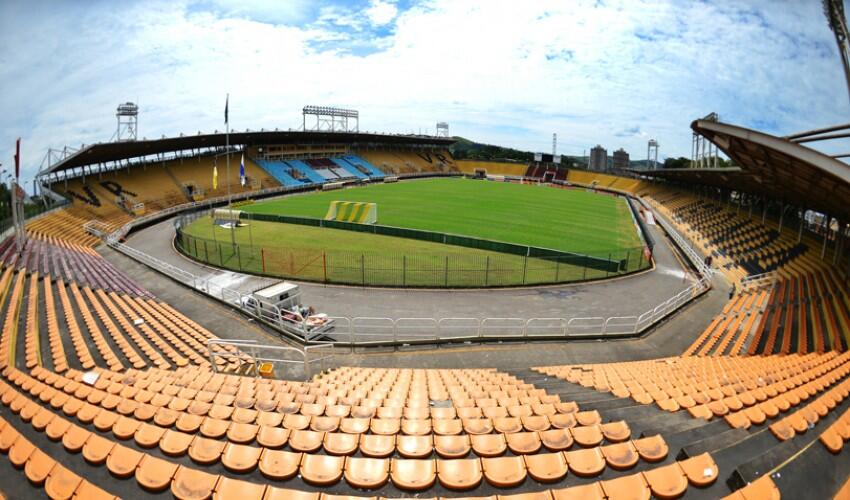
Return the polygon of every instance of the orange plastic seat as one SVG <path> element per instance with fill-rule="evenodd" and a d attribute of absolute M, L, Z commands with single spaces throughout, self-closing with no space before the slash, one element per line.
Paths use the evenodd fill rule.
<path fill-rule="evenodd" d="M 335 432 L 338 430 L 340 422 L 340 418 L 336 417 L 322 416 L 313 416 L 311 420 L 310 427 L 311 430 L 319 432 Z"/>
<path fill-rule="evenodd" d="M 261 425 L 258 430 L 256 438 L 257 443 L 266 448 L 280 448 L 284 446 L 288 440 L 290 432 L 289 430 L 284 428 Z"/>
<path fill-rule="evenodd" d="M 522 483 L 526 477 L 526 467 L 522 456 L 506 456 L 508 457 L 488 458 L 481 459 L 484 476 L 490 484 L 496 487 L 503 488 L 516 486 Z"/>
<path fill-rule="evenodd" d="M 8 453 L 8 457 L 10 461 L 15 467 L 19 468 L 23 467 L 26 462 L 36 449 L 35 445 L 23 436 L 20 436 L 13 444 Z"/>
<path fill-rule="evenodd" d="M 432 424 L 433 432 L 438 435 L 458 435 L 463 431 L 462 422 L 460 419 L 432 419 Z"/>
<path fill-rule="evenodd" d="M 51 470 L 45 482 L 44 487 L 45 491 L 50 498 L 58 500 L 71 499 L 75 491 L 83 480 L 80 476 L 58 463 Z"/>
<path fill-rule="evenodd" d="M 373 418 L 370 422 L 370 430 L 373 434 L 380 435 L 394 436 L 400 432 L 400 419 L 395 418 L 391 419 L 377 418 Z"/>
<path fill-rule="evenodd" d="M 433 486 L 437 479 L 436 461 L 429 459 L 425 460 L 421 459 L 392 459 L 391 466 L 390 476 L 394 485 L 400 489 L 412 491 L 418 491 L 427 489 Z"/>
<path fill-rule="evenodd" d="M 615 479 L 603 481 L 601 485 L 608 499 L 613 500 L 623 499 L 648 500 L 651 498 L 651 490 L 642 473 L 640 473 L 619 477 Z"/>
<path fill-rule="evenodd" d="M 430 419 L 412 419 L 406 418 L 401 420 L 401 432 L 406 435 L 414 435 L 419 436 L 430 435 L 432 431 L 431 423 Z"/>
<path fill-rule="evenodd" d="M 395 449 L 395 435 L 377 435 L 363 434 L 360 438 L 360 450 L 365 456 L 379 458 L 387 457 L 393 453 Z"/>
<path fill-rule="evenodd" d="M 524 416 L 520 417 L 520 420 L 524 429 L 531 432 L 544 431 L 550 428 L 550 424 L 548 416 L 530 415 L 532 416 Z"/>
<path fill-rule="evenodd" d="M 361 434 L 368 431 L 370 422 L 369 418 L 352 418 L 350 417 L 341 419 L 339 431 L 354 434 Z"/>
<path fill-rule="evenodd" d="M 319 492 L 312 492 L 267 486 L 263 500 L 319 500 L 321 493 Z"/>
<path fill-rule="evenodd" d="M 533 455 L 524 455 L 523 458 L 529 475 L 538 482 L 554 482 L 560 480 L 567 474 L 568 466 L 563 454 L 559 452 L 554 453 L 541 453 Z"/>
<path fill-rule="evenodd" d="M 639 456 L 634 446 L 630 441 L 603 446 L 600 449 L 608 465 L 613 468 L 619 470 L 629 469 L 635 466 L 639 460 Z"/>
<path fill-rule="evenodd" d="M 773 423 L 768 427 L 771 433 L 779 440 L 784 441 L 793 438 L 796 434 L 795 430 L 791 427 L 786 419 L 782 419 Z"/>
<path fill-rule="evenodd" d="M 528 454 L 537 452 L 541 446 L 540 438 L 536 432 L 519 432 L 517 433 L 505 434 L 508 448 L 515 454 Z"/>
<path fill-rule="evenodd" d="M 605 492 L 603 490 L 599 481 L 587 484 L 563 489 L 557 489 L 551 490 L 552 495 L 554 500 L 572 500 L 576 499 L 587 500 L 606 500 Z"/>
<path fill-rule="evenodd" d="M 117 421 L 113 424 L 112 429 L 113 434 L 120 440 L 126 440 L 131 439 L 142 423 L 135 419 L 124 416 L 120 416 Z"/>
<path fill-rule="evenodd" d="M 669 450 L 666 443 L 661 435 L 654 435 L 631 441 L 632 443 L 642 459 L 649 462 L 658 462 L 664 460 L 667 456 Z"/>
<path fill-rule="evenodd" d="M 62 442 L 66 450 L 71 453 L 76 453 L 80 451 L 91 435 L 91 432 L 75 424 L 73 424 L 65 433 L 62 438 Z M 2 442 L 2 436 L 0 436 L 0 449 L 2 449 L 6 446 Z M 8 429 L 15 430 L 10 426 L 3 430 L 4 435 Z"/>
<path fill-rule="evenodd" d="M 265 485 L 229 478 L 225 476 L 221 476 L 216 485 L 212 498 L 214 500 L 225 500 L 237 498 L 241 500 L 262 500 L 264 496 L 266 489 Z"/>
<path fill-rule="evenodd" d="M 434 436 L 434 451 L 443 458 L 458 458 L 465 457 L 473 447 L 470 443 L 469 436 L 464 434 L 460 436 Z"/>
<path fill-rule="evenodd" d="M 321 448 L 324 437 L 324 433 L 306 430 L 294 430 L 290 433 L 289 440 L 289 446 L 295 451 L 308 453 L 312 453 Z"/>
<path fill-rule="evenodd" d="M 344 472 L 344 476 L 349 485 L 354 487 L 364 489 L 370 489 L 377 488 L 386 483 L 389 478 L 389 459 L 348 457 L 345 459 Z"/>
<path fill-rule="evenodd" d="M 481 435 L 471 435 L 470 438 L 472 447 L 476 454 L 483 457 L 493 457 L 501 455 L 506 451 L 507 446 L 504 434 L 483 434 Z"/>
<path fill-rule="evenodd" d="M 549 416 L 549 421 L 552 427 L 560 429 L 564 429 L 574 427 L 577 423 L 574 414 L 570 413 L 563 414 L 559 413 L 557 414 Z"/>
<path fill-rule="evenodd" d="M 483 477 L 480 460 L 476 459 L 469 459 L 437 460 L 437 477 L 441 485 L 447 488 L 457 490 L 466 490 L 476 487 L 481 481 Z"/>
<path fill-rule="evenodd" d="M 150 491 L 155 492 L 162 491 L 168 487 L 178 468 L 178 464 L 169 462 L 150 455 L 144 455 L 135 472 L 136 479 L 140 486 Z"/>
<path fill-rule="evenodd" d="M 224 467 L 233 472 L 242 473 L 246 473 L 252 470 L 257 466 L 263 448 L 246 445 L 231 443 L 227 443 L 221 455 L 221 462 Z"/>
<path fill-rule="evenodd" d="M 186 453 L 194 438 L 193 435 L 169 429 L 164 434 L 159 444 L 160 448 L 165 454 L 173 456 L 180 456 Z"/>
<path fill-rule="evenodd" d="M 302 459 L 300 469 L 301 476 L 303 480 L 311 484 L 322 486 L 330 485 L 338 482 L 343 473 L 345 461 L 345 457 L 325 455 L 319 455 L 305 454 Z"/>
<path fill-rule="evenodd" d="M 115 476 L 121 478 L 127 478 L 133 475 L 145 455 L 133 449 L 117 443 L 110 453 L 106 460 L 107 469 Z"/>
<path fill-rule="evenodd" d="M 134 435 L 134 439 L 139 446 L 143 448 L 152 448 L 158 445 L 161 439 L 165 433 L 166 429 L 145 423 L 138 428 Z"/>
<path fill-rule="evenodd" d="M 174 497 L 180 500 L 205 500 L 211 496 L 220 477 L 219 475 L 211 474 L 203 471 L 180 466 L 175 473 L 171 482 L 171 490 Z"/>
<path fill-rule="evenodd" d="M 433 450 L 433 439 L 430 435 L 422 436 L 401 435 L 396 438 L 396 449 L 402 457 L 409 458 L 423 458 L 429 456 Z"/>
<path fill-rule="evenodd" d="M 35 449 L 33 453 L 28 459 L 24 467 L 25 473 L 29 481 L 36 485 L 40 485 L 44 483 L 53 467 L 56 465 L 56 461 L 47 455 L 39 449 Z"/>
<path fill-rule="evenodd" d="M 829 426 L 819 437 L 820 442 L 832 453 L 836 454 L 840 452 L 843 447 L 843 438 L 833 426 Z"/>
<path fill-rule="evenodd" d="M 705 487 L 711 485 L 717 478 L 719 472 L 716 464 L 712 458 L 707 452 L 703 454 L 678 462 L 691 484 L 698 487 Z"/>
<path fill-rule="evenodd" d="M 326 452 L 333 455 L 350 455 L 356 452 L 359 445 L 360 435 L 332 432 L 330 432 L 325 434 L 323 445 Z"/>
<path fill-rule="evenodd" d="M 568 428 L 556 428 L 540 432 L 539 436 L 544 447 L 551 451 L 562 451 L 570 448 L 573 443 L 573 438 Z"/>
<path fill-rule="evenodd" d="M 599 445 L 602 441 L 604 437 L 602 433 L 600 425 L 590 425 L 588 426 L 578 426 L 570 429 L 573 438 L 577 444 L 583 447 L 594 447 Z"/>
<path fill-rule="evenodd" d="M 488 434 L 493 431 L 493 426 L 492 421 L 488 418 L 464 418 L 462 421 L 462 427 L 467 434 L 474 435 L 481 435 Z"/>
<path fill-rule="evenodd" d="M 676 462 L 668 465 L 649 470 L 643 472 L 644 477 L 650 488 L 653 495 L 660 499 L 672 499 L 677 498 L 683 495 L 687 489 L 688 485 L 688 480 L 680 467 Z"/>
<path fill-rule="evenodd" d="M 522 431 L 522 423 L 519 417 L 505 417 L 503 418 L 497 418 L 493 420 L 494 427 L 496 432 L 508 434 L 509 433 L 514 433 Z"/>
<path fill-rule="evenodd" d="M 220 459 L 226 443 L 221 441 L 205 438 L 197 434 L 193 439 L 188 449 L 188 453 L 190 457 L 194 462 L 205 465 L 215 463 Z"/>
<path fill-rule="evenodd" d="M 610 442 L 622 442 L 627 440 L 630 438 L 631 432 L 629 427 L 626 422 L 621 420 L 604 424 L 601 425 L 601 430 L 604 438 Z"/>
<path fill-rule="evenodd" d="M 746 486 L 738 490 L 732 494 L 724 498 L 724 500 L 728 499 L 743 500 L 780 500 L 781 496 L 780 491 L 775 484 L 769 475 L 764 475 Z M 839 496 L 835 496 L 836 499 L 842 498 Z"/>
<path fill-rule="evenodd" d="M 592 477 L 601 473 L 605 467 L 606 461 L 599 448 L 590 448 L 586 449 L 581 449 L 567 452 L 563 452 L 567 461 L 568 466 L 571 471 L 578 476 L 583 477 Z"/>
<path fill-rule="evenodd" d="M 96 434 L 92 434 L 83 447 L 82 454 L 86 461 L 95 465 L 99 465 L 104 463 L 112 450 L 116 445 L 116 443 L 108 439 L 102 437 Z"/>
<path fill-rule="evenodd" d="M 85 480 L 83 480 L 75 490 L 73 498 L 76 500 L 115 500 L 119 497 L 113 495 Z"/>
<path fill-rule="evenodd" d="M 576 419 L 579 425 L 584 426 L 596 425 L 601 423 L 601 416 L 597 410 L 592 410 L 588 411 L 580 411 L 575 414 Z"/>
<path fill-rule="evenodd" d="M 268 478 L 275 480 L 285 480 L 295 476 L 298 472 L 302 457 L 302 453 L 295 453 L 281 450 L 263 449 L 259 459 L 258 466 L 261 473 Z"/>
<path fill-rule="evenodd" d="M 728 413 L 724 418 L 729 425 L 734 428 L 747 429 L 752 425 L 750 420 L 743 411 L 738 411 L 736 412 Z"/>

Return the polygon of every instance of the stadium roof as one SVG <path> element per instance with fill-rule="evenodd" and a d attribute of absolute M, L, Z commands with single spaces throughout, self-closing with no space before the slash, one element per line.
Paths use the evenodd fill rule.
<path fill-rule="evenodd" d="M 736 190 L 828 214 L 844 221 L 850 221 L 850 166 L 825 154 L 786 139 L 741 127 L 708 120 L 696 120 L 690 125 L 693 130 L 707 138 L 721 149 L 740 168 L 709 168 L 663 169 L 651 171 L 635 171 L 644 175 L 693 184 L 700 184 Z"/>
<path fill-rule="evenodd" d="M 41 176 L 89 165 L 94 165 L 178 151 L 218 147 L 225 147 L 226 143 L 225 133 L 215 133 L 157 139 L 103 143 L 88 145 L 39 172 Z M 365 144 L 388 144 L 406 146 L 448 146 L 454 143 L 455 139 L 420 135 L 399 135 L 341 132 L 290 131 L 258 131 L 253 132 L 230 132 L 229 145 L 244 146 L 278 144 L 346 144 L 352 143 Z"/>

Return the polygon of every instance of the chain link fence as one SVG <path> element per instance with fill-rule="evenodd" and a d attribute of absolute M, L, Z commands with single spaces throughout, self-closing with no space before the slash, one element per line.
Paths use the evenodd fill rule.
<path fill-rule="evenodd" d="M 503 253 L 490 255 L 465 254 L 461 252 L 440 254 L 366 253 L 337 250 L 254 246 L 237 241 L 204 238 L 193 235 L 184 230 L 187 224 L 197 217 L 190 217 L 177 221 L 175 245 L 184 254 L 196 260 L 219 267 L 254 274 L 316 282 L 368 286 L 447 288 L 477 288 L 551 284 L 602 279 L 626 274 L 648 268 L 651 264 L 642 248 L 631 248 L 589 255 L 560 253 L 526 256 Z"/>

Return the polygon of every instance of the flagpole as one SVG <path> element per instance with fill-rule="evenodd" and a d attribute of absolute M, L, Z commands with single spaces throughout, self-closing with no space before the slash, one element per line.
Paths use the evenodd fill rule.
<path fill-rule="evenodd" d="M 231 227 L 231 236 L 232 248 L 235 248 L 235 223 L 233 220 L 232 206 L 229 167 L 230 167 L 229 136 L 229 119 L 228 115 L 229 101 L 229 94 L 228 92 L 226 100 L 225 118 L 226 124 L 226 163 L 227 185 L 227 191 L 228 207 L 230 211 Z"/>

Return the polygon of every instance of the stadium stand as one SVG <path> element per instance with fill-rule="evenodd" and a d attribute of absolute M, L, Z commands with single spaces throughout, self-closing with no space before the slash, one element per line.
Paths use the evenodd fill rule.
<path fill-rule="evenodd" d="M 525 175 L 527 167 L 526 163 L 516 163 L 493 161 L 463 160 L 456 160 L 455 163 L 459 171 L 468 175 L 475 175 L 477 171 L 484 171 L 489 175 L 498 175 L 518 177 Z"/>
<path fill-rule="evenodd" d="M 176 498 L 305 498 L 339 500 L 355 489 L 362 498 L 475 495 L 517 500 L 583 498 L 675 498 L 685 495 L 737 498 L 779 498 L 782 476 L 801 477 L 817 465 L 847 464 L 843 441 L 850 439 L 850 298 L 845 271 L 814 255 L 815 237 L 806 233 L 799 242 L 768 217 L 751 216 L 678 186 L 579 170 L 551 172 L 572 185 L 638 194 L 700 248 L 738 287 L 704 332 L 690 332 L 696 339 L 680 356 L 626 362 L 547 366 L 509 372 L 490 368 L 432 369 L 341 367 L 303 381 L 243 377 L 249 356 L 225 345 L 233 357 L 209 359 L 206 342 L 217 336 L 144 289 L 90 248 L 99 242 L 81 227 L 94 218 L 113 230 L 132 218 L 121 196 L 156 211 L 193 199 L 188 184 L 209 197 L 221 193 L 225 169 L 219 168 L 219 189 L 212 190 L 211 157 L 197 157 L 67 182 L 73 204 L 28 223 L 30 238 L 19 254 L 9 238 L 0 243 L 0 308 L 3 312 L 0 336 L 0 452 L 36 487 L 52 498 L 131 498 L 168 491 Z M 379 177 L 385 173 L 488 170 L 545 176 L 545 169 L 487 162 L 456 162 L 448 155 L 366 151 L 359 154 L 323 158 L 246 161 L 250 189 L 349 178 Z M 774 277 L 767 285 L 748 286 L 746 276 L 768 272 Z M 231 187 L 239 190 L 237 159 L 231 166 Z"/>
<path fill-rule="evenodd" d="M 388 174 L 404 174 L 426 172 L 448 172 L 457 171 L 455 160 L 447 150 L 436 151 L 438 152 L 388 151 L 361 150 L 357 152 L 357 155 Z"/>

